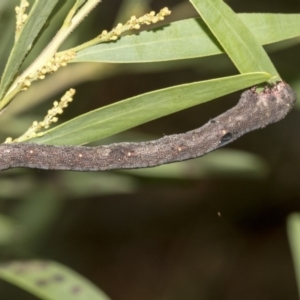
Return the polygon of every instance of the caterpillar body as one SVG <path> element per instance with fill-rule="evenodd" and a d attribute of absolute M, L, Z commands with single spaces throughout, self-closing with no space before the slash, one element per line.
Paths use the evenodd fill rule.
<path fill-rule="evenodd" d="M 243 92 L 237 105 L 207 123 L 201 127 L 182 134 L 169 135 L 156 140 L 137 143 L 125 142 L 96 147 L 76 146 L 58 146 L 23 143 L 0 144 L 0 170 L 20 167 L 57 170 L 90 171 L 100 171 L 118 169 L 130 169 L 152 167 L 164 164 L 186 160 L 202 156 L 231 142 L 251 131 L 265 127 L 282 119 L 290 112 L 296 100 L 296 94 L 289 85 L 282 81 L 271 87 L 267 87 L 262 91 L 258 93 L 254 87 Z"/>

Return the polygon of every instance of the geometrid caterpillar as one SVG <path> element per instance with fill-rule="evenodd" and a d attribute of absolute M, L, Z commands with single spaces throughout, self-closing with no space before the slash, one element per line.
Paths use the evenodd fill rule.
<path fill-rule="evenodd" d="M 243 92 L 237 105 L 199 128 L 186 133 L 167 136 L 153 141 L 134 143 L 127 142 L 95 147 L 75 146 L 60 146 L 42 145 L 29 143 L 0 144 L 0 170 L 19 167 L 59 170 L 90 171 L 99 171 L 117 169 L 128 169 L 152 167 L 202 156 L 237 139 L 248 132 L 258 129 L 279 121 L 285 117 L 292 108 L 296 100 L 296 94 L 289 85 L 282 81 L 271 87 L 267 87 L 257 94 L 255 87 Z"/>

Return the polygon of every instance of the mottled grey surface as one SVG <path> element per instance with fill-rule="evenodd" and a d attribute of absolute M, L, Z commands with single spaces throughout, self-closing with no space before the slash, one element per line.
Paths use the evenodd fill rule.
<path fill-rule="evenodd" d="M 237 139 L 246 133 L 279 121 L 284 118 L 292 108 L 296 100 L 296 95 L 290 86 L 283 82 L 271 87 L 266 87 L 262 92 L 257 93 L 255 87 L 243 92 L 237 105 L 231 109 L 211 120 L 201 127 L 183 134 L 170 135 L 153 141 L 137 143 L 118 143 L 96 147 L 72 146 L 55 146 L 24 143 L 0 144 L 0 170 L 4 170 L 19 167 L 59 170 L 90 171 L 99 171 L 117 169 L 127 169 L 151 167 L 189 159 L 202 156 Z"/>

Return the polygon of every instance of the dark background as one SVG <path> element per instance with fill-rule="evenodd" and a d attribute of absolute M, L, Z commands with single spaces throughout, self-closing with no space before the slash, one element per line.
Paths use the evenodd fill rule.
<path fill-rule="evenodd" d="M 286 119 L 263 130 L 250 133 L 222 150 L 191 162 L 177 164 L 173 167 L 142 172 L 74 173 L 69 172 L 30 170 L 14 170 L 0 174 L 2 213 L 18 219 L 23 229 L 23 235 L 16 241 L 1 245 L 0 253 L 2 261 L 18 258 L 38 258 L 55 260 L 72 268 L 95 283 L 114 300 L 133 300 L 226 299 L 235 300 L 298 299 L 296 283 L 286 230 L 286 218 L 292 212 L 299 210 L 300 146 L 299 138 L 300 128 L 299 111 L 296 107 Z M 65 112 L 62 119 L 68 120 L 84 112 L 145 92 L 178 84 L 231 75 L 237 72 L 224 54 L 208 58 L 169 63 L 119 66 L 105 67 L 86 81 L 79 80 L 75 103 Z M 117 136 L 114 140 L 143 140 L 194 129 L 235 104 L 241 93 L 237 93 L 154 121 Z M 267 47 L 272 61 L 282 77 L 298 91 L 300 82 L 299 61 L 300 48 L 296 41 Z M 83 24 L 76 39 L 81 42 L 114 25 L 121 1 L 103 1 Z M 275 1 L 268 0 L 254 1 L 225 1 L 237 12 L 257 12 L 300 13 L 300 2 L 295 0 Z M 150 7 L 155 10 L 168 6 L 174 13 L 168 21 L 198 16 L 188 0 L 150 0 Z M 4 282 L 0 282 L 0 299 L 36 299 L 31 296 Z M 22 122 L 29 120 L 31 116 L 42 116 L 53 99 L 50 95 L 46 104 L 39 104 L 26 115 L 24 111 L 18 115 Z M 243 157 L 240 169 L 236 158 L 235 154 Z M 9 129 L 12 134 L 20 130 L 17 126 Z"/>

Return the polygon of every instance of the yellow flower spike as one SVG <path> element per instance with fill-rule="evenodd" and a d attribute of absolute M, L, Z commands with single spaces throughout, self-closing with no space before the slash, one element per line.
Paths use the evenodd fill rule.
<path fill-rule="evenodd" d="M 5 142 L 6 143 L 17 142 L 21 142 L 34 137 L 36 136 L 43 135 L 43 132 L 38 133 L 38 131 L 40 131 L 44 129 L 48 129 L 50 127 L 52 123 L 57 123 L 58 119 L 57 115 L 62 114 L 64 110 L 68 105 L 68 103 L 73 101 L 73 97 L 75 93 L 75 89 L 71 89 L 67 91 L 64 94 L 61 98 L 60 102 L 56 101 L 53 102 L 53 106 L 52 108 L 48 110 L 47 115 L 45 116 L 43 121 L 37 122 L 39 121 L 34 121 L 27 131 L 17 139 L 7 138 Z"/>
<path fill-rule="evenodd" d="M 21 0 L 20 5 L 15 7 L 16 17 L 16 26 L 15 41 L 17 41 L 19 37 L 21 31 L 28 17 L 27 13 L 26 15 L 26 10 L 29 5 L 29 2 L 26 0 Z"/>
<path fill-rule="evenodd" d="M 114 41 L 118 39 L 125 32 L 133 29 L 138 30 L 140 29 L 142 25 L 148 25 L 156 23 L 160 21 L 164 20 L 164 17 L 171 14 L 171 11 L 166 7 L 162 9 L 157 14 L 153 11 L 143 16 L 138 18 L 134 15 L 130 17 L 130 18 L 125 24 L 119 23 L 115 28 L 108 32 L 107 30 L 103 30 L 102 33 L 95 38 L 91 40 L 73 48 L 66 51 L 61 52 L 57 53 L 64 56 L 67 51 L 71 51 L 75 54 L 79 51 L 97 44 L 105 42 Z"/>

